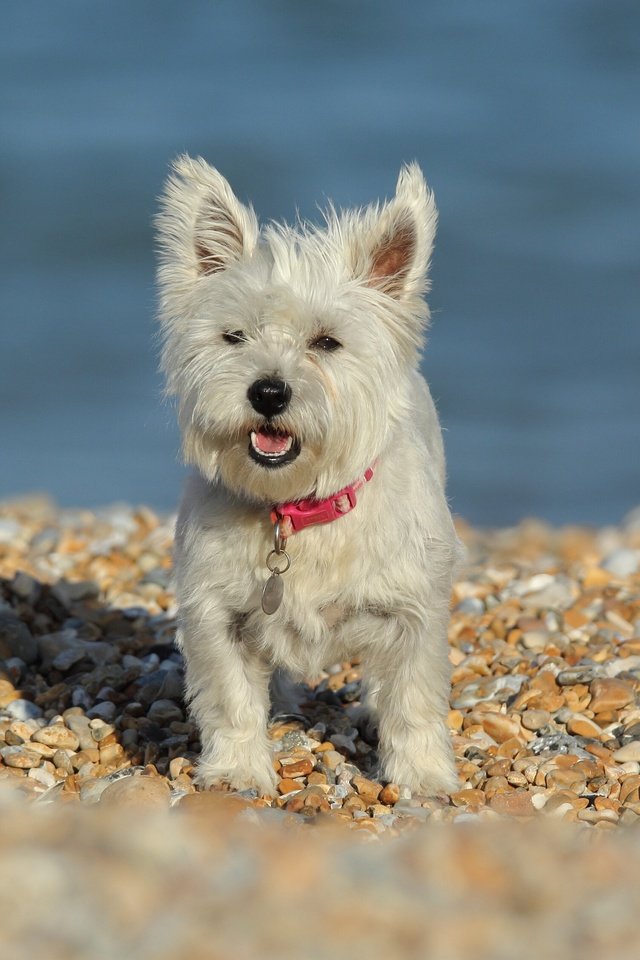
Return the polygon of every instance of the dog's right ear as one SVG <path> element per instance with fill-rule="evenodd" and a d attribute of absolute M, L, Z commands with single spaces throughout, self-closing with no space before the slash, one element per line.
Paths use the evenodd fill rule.
<path fill-rule="evenodd" d="M 225 178 L 202 158 L 193 159 L 185 155 L 176 160 L 161 199 L 161 210 L 156 220 L 163 265 L 173 271 L 179 271 L 183 280 L 194 279 L 221 271 L 253 251 L 257 241 L 259 226 L 253 209 L 244 205 L 237 199 Z"/>

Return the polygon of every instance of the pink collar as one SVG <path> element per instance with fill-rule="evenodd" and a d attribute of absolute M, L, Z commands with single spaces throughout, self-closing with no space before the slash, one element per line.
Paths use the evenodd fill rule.
<path fill-rule="evenodd" d="M 345 515 L 355 508 L 357 501 L 356 492 L 372 479 L 377 461 L 364 471 L 364 475 L 332 496 L 319 500 L 311 498 L 303 500 L 282 503 L 274 506 L 271 513 L 271 518 L 273 523 L 281 522 L 280 535 L 284 538 L 309 526 L 329 523 Z"/>

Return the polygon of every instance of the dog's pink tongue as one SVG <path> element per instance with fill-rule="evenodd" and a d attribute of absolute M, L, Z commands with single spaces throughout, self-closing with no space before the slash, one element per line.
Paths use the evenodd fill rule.
<path fill-rule="evenodd" d="M 260 451 L 267 454 L 275 454 L 285 452 L 288 442 L 288 436 L 265 433 L 259 430 L 256 434 L 256 444 Z"/>

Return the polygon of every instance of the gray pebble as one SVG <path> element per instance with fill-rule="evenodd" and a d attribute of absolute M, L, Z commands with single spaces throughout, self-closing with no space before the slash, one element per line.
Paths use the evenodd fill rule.
<path fill-rule="evenodd" d="M 159 699 L 150 705 L 147 715 L 149 719 L 162 724 L 167 724 L 177 720 L 183 720 L 183 713 L 179 706 L 169 699 Z"/>
<path fill-rule="evenodd" d="M 37 660 L 38 654 L 38 643 L 24 623 L 11 612 L 0 611 L 0 642 L 7 646 L 13 656 L 18 657 L 26 663 L 31 664 Z"/>
<path fill-rule="evenodd" d="M 21 529 L 20 524 L 16 521 L 10 518 L 0 518 L 0 543 L 8 544 L 18 537 Z"/>
<path fill-rule="evenodd" d="M 497 677 L 490 679 L 482 678 L 477 681 L 473 681 L 465 685 L 459 696 L 452 700 L 452 706 L 457 709 L 471 707 L 480 702 L 495 699 L 502 703 L 511 696 L 517 694 L 528 678 L 523 675 L 512 674 Z"/>
<path fill-rule="evenodd" d="M 72 705 L 75 707 L 79 707 L 85 710 L 91 708 L 92 701 L 87 691 L 82 687 L 75 687 L 72 691 Z"/>
<path fill-rule="evenodd" d="M 588 665 L 580 666 L 564 670 L 560 671 L 556 676 L 556 680 L 559 685 L 589 684 L 598 676 L 602 675 L 603 670 L 595 665 Z"/>
<path fill-rule="evenodd" d="M 60 580 L 52 589 L 53 594 L 67 609 L 75 603 L 89 599 L 94 599 L 99 596 L 100 590 L 99 585 L 92 581 L 77 581 L 71 582 L 64 580 Z"/>
<path fill-rule="evenodd" d="M 24 721 L 32 719 L 36 719 L 42 717 L 43 713 L 42 709 L 34 703 L 25 699 L 16 699 L 3 708 L 3 713 L 15 720 L 20 720 Z"/>
<path fill-rule="evenodd" d="M 455 608 L 455 612 L 473 615 L 481 615 L 485 610 L 485 606 L 482 600 L 476 597 L 466 597 L 459 602 Z"/>
<path fill-rule="evenodd" d="M 552 733 L 543 735 L 529 742 L 528 748 L 533 754 L 538 755 L 547 751 L 559 754 L 574 754 L 583 759 L 592 759 L 592 755 L 584 749 L 584 745 L 590 741 L 582 737 L 574 736 L 559 731 Z"/>
<path fill-rule="evenodd" d="M 18 571 L 13 578 L 11 585 L 14 592 L 17 596 L 33 605 L 37 600 L 41 591 L 39 582 L 33 577 L 22 571 Z"/>
<path fill-rule="evenodd" d="M 79 796 L 81 801 L 91 804 L 99 802 L 102 794 L 109 784 L 108 778 L 88 778 L 81 784 Z"/>
<path fill-rule="evenodd" d="M 62 651 L 53 658 L 51 665 L 56 669 L 66 673 L 73 665 L 84 659 L 84 652 L 81 645 L 70 647 Z"/>
<path fill-rule="evenodd" d="M 332 734 L 331 740 L 335 747 L 346 751 L 351 756 L 355 756 L 357 751 L 352 738 L 341 734 Z"/>
<path fill-rule="evenodd" d="M 66 711 L 64 715 L 64 721 L 67 727 L 78 737 L 80 749 L 88 749 L 95 747 L 95 741 L 92 735 L 88 717 L 80 714 L 74 714 Z"/>
<path fill-rule="evenodd" d="M 115 718 L 116 714 L 116 708 L 115 704 L 109 701 L 104 701 L 96 704 L 87 711 L 87 716 L 90 718 L 98 718 L 109 722 Z"/>
<path fill-rule="evenodd" d="M 609 554 L 601 563 L 601 567 L 619 577 L 626 577 L 637 573 L 640 566 L 640 551 L 627 548 L 620 548 Z"/>

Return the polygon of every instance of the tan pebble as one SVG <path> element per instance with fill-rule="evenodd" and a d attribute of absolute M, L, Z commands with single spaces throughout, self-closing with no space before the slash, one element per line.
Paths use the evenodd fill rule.
<path fill-rule="evenodd" d="M 527 786 L 528 782 L 527 778 L 524 773 L 514 770 L 507 774 L 506 778 L 509 784 L 514 787 Z"/>
<path fill-rule="evenodd" d="M 618 763 L 624 763 L 628 761 L 640 761 L 640 740 L 632 740 L 617 750 L 613 754 L 613 759 Z"/>
<path fill-rule="evenodd" d="M 99 763 L 100 756 L 98 748 L 90 748 L 80 751 L 72 756 L 71 761 L 75 769 L 78 770 L 87 763 Z"/>
<path fill-rule="evenodd" d="M 511 760 L 504 758 L 500 759 L 494 760 L 488 762 L 484 769 L 486 772 L 488 777 L 505 776 L 511 768 Z"/>
<path fill-rule="evenodd" d="M 186 814 L 199 820 L 203 826 L 209 826 L 219 820 L 231 819 L 251 806 L 250 802 L 242 797 L 217 790 L 192 792 L 180 800 L 177 809 L 181 814 Z"/>
<path fill-rule="evenodd" d="M 390 782 L 381 789 L 378 800 L 383 804 L 392 806 L 400 799 L 400 790 L 398 785 Z"/>
<path fill-rule="evenodd" d="M 528 792 L 516 790 L 512 790 L 507 793 L 498 793 L 489 799 L 489 806 L 498 813 L 505 814 L 517 817 L 531 816 L 535 813 L 535 809 L 532 803 L 532 794 Z"/>
<path fill-rule="evenodd" d="M 384 829 L 384 825 L 377 820 L 367 818 L 363 818 L 353 821 L 352 822 L 352 828 L 357 830 L 364 831 L 376 834 L 381 833 Z"/>
<path fill-rule="evenodd" d="M 602 770 L 602 765 L 598 760 L 580 759 L 572 767 L 573 770 L 580 773 L 588 779 L 591 779 L 601 774 Z"/>
<path fill-rule="evenodd" d="M 634 690 L 631 683 L 617 678 L 613 679 L 594 679 L 590 685 L 591 700 L 589 705 L 591 710 L 596 714 L 606 711 L 617 710 L 634 701 Z"/>
<path fill-rule="evenodd" d="M 90 720 L 89 724 L 94 741 L 99 742 L 104 740 L 115 733 L 115 727 L 97 718 Z"/>
<path fill-rule="evenodd" d="M 487 797 L 491 797 L 501 792 L 509 792 L 510 790 L 509 784 L 506 776 L 501 775 L 497 775 L 488 778 L 485 782 L 482 788 Z"/>
<path fill-rule="evenodd" d="M 328 741 L 325 741 L 320 743 L 317 747 L 314 747 L 314 753 L 324 753 L 328 751 L 334 751 L 334 746 L 332 742 Z"/>
<path fill-rule="evenodd" d="M 575 810 L 581 810 L 589 806 L 589 798 L 578 796 L 570 790 L 559 790 L 556 792 L 552 793 L 547 797 L 547 801 L 544 808 L 546 813 L 552 813 L 555 809 L 563 804 L 568 803 Z"/>
<path fill-rule="evenodd" d="M 562 616 L 565 626 L 572 630 L 585 626 L 589 622 L 589 618 L 580 610 L 574 607 L 573 607 L 563 611 Z"/>
<path fill-rule="evenodd" d="M 449 729 L 455 732 L 459 732 L 462 728 L 463 720 L 463 715 L 461 711 L 452 709 L 448 714 L 448 725 Z"/>
<path fill-rule="evenodd" d="M 580 794 L 586 787 L 586 779 L 582 774 L 571 769 L 565 769 L 559 768 L 549 772 L 546 777 L 546 786 L 550 788 L 569 789 L 576 794 Z"/>
<path fill-rule="evenodd" d="M 572 734 L 589 738 L 595 738 L 600 739 L 602 735 L 602 729 L 592 720 L 577 712 L 567 720 L 567 731 Z"/>
<path fill-rule="evenodd" d="M 382 790 L 382 785 L 361 776 L 357 775 L 352 778 L 352 783 L 358 794 L 369 804 L 376 802 Z"/>
<path fill-rule="evenodd" d="M 521 721 L 524 728 L 532 731 L 536 731 L 544 727 L 550 722 L 551 715 L 547 710 L 531 709 L 527 709 L 522 714 Z"/>
<path fill-rule="evenodd" d="M 309 814 L 323 812 L 328 812 L 331 808 L 328 799 L 322 794 L 313 789 L 307 789 L 301 791 L 286 802 L 286 810 L 294 813 L 301 812 Z"/>
<path fill-rule="evenodd" d="M 619 802 L 626 805 L 640 801 L 640 775 L 633 775 L 621 781 L 619 789 Z"/>
<path fill-rule="evenodd" d="M 25 746 L 6 746 L 2 751 L 2 758 L 7 767 L 22 769 L 26 769 L 38 767 L 42 761 L 42 755 L 38 752 Z"/>
<path fill-rule="evenodd" d="M 184 757 L 177 756 L 171 759 L 169 766 L 170 775 L 171 779 L 175 779 L 182 773 L 193 770 L 193 766 L 192 762 Z"/>
<path fill-rule="evenodd" d="M 319 771 L 313 771 L 307 776 L 307 781 L 309 785 L 320 784 L 327 784 L 327 775 Z"/>
<path fill-rule="evenodd" d="M 357 810 L 365 810 L 367 805 L 365 801 L 361 797 L 356 794 L 351 794 L 346 797 L 342 805 L 342 809 L 350 811 Z"/>
<path fill-rule="evenodd" d="M 40 743 L 31 741 L 29 743 L 29 748 L 40 754 L 43 757 L 48 758 L 52 758 L 55 752 L 54 748 L 45 744 Z"/>
<path fill-rule="evenodd" d="M 99 752 L 100 756 L 100 763 L 106 765 L 117 763 L 124 757 L 124 751 L 121 745 L 117 743 L 111 743 L 104 747 L 102 745 L 103 741 L 102 740 Z"/>
<path fill-rule="evenodd" d="M 131 807 L 147 808 L 168 806 L 170 793 L 169 785 L 164 779 L 135 775 L 122 778 L 108 785 L 102 793 L 100 799 L 100 803 L 107 806 L 114 806 L 125 805 Z"/>
<path fill-rule="evenodd" d="M 314 761 L 310 758 L 303 758 L 290 763 L 285 763 L 281 760 L 282 769 L 287 778 L 292 778 L 302 776 L 308 776 L 312 771 L 314 767 Z"/>
<path fill-rule="evenodd" d="M 498 743 L 503 743 L 514 738 L 519 738 L 521 734 L 520 724 L 507 716 L 499 713 L 488 714 L 483 718 L 482 723 L 484 730 Z"/>
<path fill-rule="evenodd" d="M 616 811 L 609 809 L 598 810 L 591 808 L 586 808 L 577 812 L 578 820 L 585 822 L 596 824 L 603 822 L 617 823 L 619 816 Z"/>
<path fill-rule="evenodd" d="M 590 567 L 585 572 L 583 579 L 583 588 L 587 590 L 608 585 L 611 579 L 610 573 L 598 567 Z"/>
<path fill-rule="evenodd" d="M 603 745 L 595 743 L 590 743 L 585 745 L 585 750 L 600 760 L 605 761 L 603 762 L 611 761 L 613 752 Z"/>
<path fill-rule="evenodd" d="M 302 782 L 298 782 L 294 780 L 286 778 L 282 778 L 278 784 L 278 791 L 283 795 L 296 791 L 301 790 L 304 786 Z"/>
<path fill-rule="evenodd" d="M 335 770 L 345 760 L 344 756 L 333 749 L 324 752 L 321 758 L 321 762 L 327 766 L 331 770 Z"/>
<path fill-rule="evenodd" d="M 606 809 L 610 809 L 619 812 L 621 805 L 620 801 L 617 799 L 613 799 L 608 797 L 596 796 L 594 802 L 595 809 L 599 810 Z"/>
<path fill-rule="evenodd" d="M 30 740 L 34 733 L 40 729 L 35 721 L 21 721 L 17 720 L 10 723 L 8 730 L 20 737 L 25 742 Z"/>
<path fill-rule="evenodd" d="M 54 723 L 46 727 L 39 729 L 31 738 L 33 742 L 41 743 L 51 747 L 58 748 L 77 750 L 79 746 L 79 740 L 74 732 L 61 723 Z"/>
<path fill-rule="evenodd" d="M 195 787 L 191 778 L 187 773 L 183 772 L 178 775 L 173 782 L 173 788 L 178 791 L 189 793 L 195 793 Z"/>
<path fill-rule="evenodd" d="M 19 692 L 15 690 L 13 684 L 9 681 L 4 679 L 0 679 L 0 707 L 4 707 L 15 700 L 20 698 Z"/>
<path fill-rule="evenodd" d="M 507 757 L 513 759 L 522 747 L 522 743 L 518 738 L 513 737 L 507 740 L 506 740 L 499 745 L 497 751 L 497 755 L 501 757 Z"/>
<path fill-rule="evenodd" d="M 566 753 L 568 754 L 558 754 L 549 760 L 550 766 L 565 769 L 574 767 L 579 758 L 576 754 Z"/>
<path fill-rule="evenodd" d="M 480 789 L 472 788 L 473 789 L 461 790 L 451 794 L 450 798 L 455 807 L 484 805 L 486 801 L 485 795 Z"/>
<path fill-rule="evenodd" d="M 68 774 L 73 774 L 73 767 L 69 756 L 65 750 L 59 749 L 55 751 L 55 752 L 52 758 L 53 763 L 57 769 Z"/>

